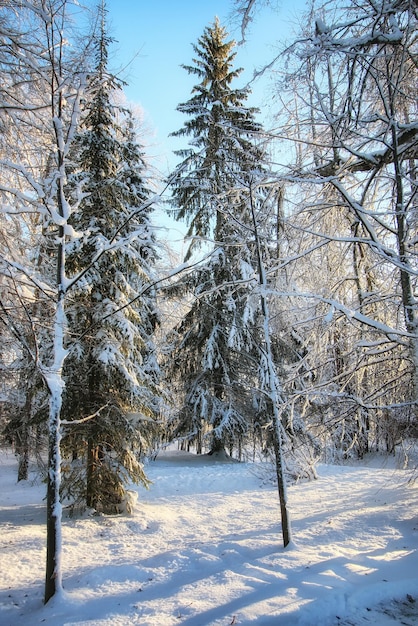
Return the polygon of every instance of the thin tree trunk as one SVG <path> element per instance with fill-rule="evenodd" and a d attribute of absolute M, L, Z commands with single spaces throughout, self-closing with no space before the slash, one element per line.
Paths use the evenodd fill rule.
<path fill-rule="evenodd" d="M 88 508 L 95 508 L 96 504 L 96 493 L 95 482 L 94 477 L 97 464 L 97 447 L 94 442 L 94 438 L 89 436 L 88 441 L 86 476 L 86 504 Z"/>
<path fill-rule="evenodd" d="M 290 519 L 287 506 L 287 496 L 284 470 L 282 446 L 282 427 L 279 409 L 279 405 L 283 405 L 284 401 L 279 390 L 279 383 L 274 364 L 270 337 L 269 322 L 269 311 L 267 297 L 267 279 L 263 261 L 259 237 L 252 191 L 252 187 L 250 185 L 250 202 L 256 248 L 258 267 L 260 291 L 261 309 L 263 321 L 264 341 L 263 351 L 265 363 L 263 364 L 267 371 L 267 375 L 268 387 L 267 392 L 271 402 L 273 413 L 273 442 L 275 457 L 275 463 L 281 515 L 281 521 L 283 542 L 284 548 L 291 542 L 291 530 Z"/>
<path fill-rule="evenodd" d="M 29 409 L 28 404 L 31 404 L 26 401 L 21 424 L 17 432 L 16 450 L 18 457 L 18 482 L 24 480 L 28 480 L 29 456 L 29 442 L 28 409 Z"/>

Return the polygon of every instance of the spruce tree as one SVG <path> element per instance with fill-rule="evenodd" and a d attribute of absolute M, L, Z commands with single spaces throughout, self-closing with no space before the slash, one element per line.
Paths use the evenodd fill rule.
<path fill-rule="evenodd" d="M 68 462 L 68 470 L 64 475 L 64 493 L 72 498 L 84 500 L 86 505 L 108 513 L 118 512 L 128 481 L 148 483 L 139 458 L 146 448 L 154 417 L 158 409 L 158 369 L 153 342 L 153 333 L 158 320 L 152 287 L 156 245 L 150 224 L 151 194 L 146 178 L 146 165 L 142 150 L 136 142 L 132 116 L 114 101 L 120 86 L 107 69 L 109 40 L 105 32 L 105 11 L 103 7 L 101 30 L 95 43 L 96 67 L 90 85 L 90 99 L 86 101 L 83 122 L 73 155 L 74 171 L 69 182 L 73 195 L 80 198 L 78 211 L 73 215 L 72 225 L 78 236 L 68 250 L 68 270 L 71 276 L 81 276 L 67 311 L 69 329 L 72 335 L 72 348 L 67 358 L 64 375 L 66 384 L 63 411 L 67 423 L 63 446 Z"/>
<path fill-rule="evenodd" d="M 232 84 L 242 71 L 233 68 L 235 41 L 227 41 L 227 34 L 217 18 L 193 47 L 196 55 L 191 66 L 184 66 L 189 73 L 197 76 L 201 81 L 193 88 L 191 99 L 177 108 L 190 117 L 175 135 L 190 137 L 189 148 L 176 152 L 182 159 L 172 176 L 174 213 L 178 219 L 187 219 L 189 226 L 188 236 L 193 238 L 186 259 L 205 242 L 205 247 L 212 247 L 210 258 L 184 280 L 182 287 L 194 297 L 189 311 L 173 334 L 173 358 L 170 376 L 181 384 L 183 401 L 175 420 L 174 435 L 201 444 L 203 435 L 210 433 L 210 454 L 235 445 L 247 431 L 252 413 L 251 386 L 254 354 L 257 342 L 257 308 L 249 296 L 248 282 L 254 279 L 254 249 L 251 240 L 251 221 L 247 203 L 238 201 L 236 191 L 241 181 L 262 170 L 264 154 L 258 146 L 261 127 L 255 120 L 256 110 L 245 105 L 249 93 L 247 89 L 234 89 Z"/>

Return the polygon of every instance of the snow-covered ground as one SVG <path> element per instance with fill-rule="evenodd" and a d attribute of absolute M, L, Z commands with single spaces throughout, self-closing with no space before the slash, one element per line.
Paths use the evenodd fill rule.
<path fill-rule="evenodd" d="M 64 520 L 63 536 L 64 546 L 63 564 L 65 593 L 42 606 L 45 558 L 45 485 L 16 483 L 16 462 L 11 453 L 0 456 L 0 626 L 33 626 L 41 623 L 51 626 L 207 626 L 211 625 L 306 626 L 418 624 L 418 483 L 409 483 L 410 473 L 381 464 L 351 467 L 319 466 L 319 480 L 290 487 L 289 496 L 294 542 L 285 551 L 282 547 L 277 493 L 258 467 L 251 464 L 225 463 L 182 453 L 168 453 L 146 466 L 153 483 L 149 491 L 139 488 L 139 499 L 132 516 L 89 516 Z"/>

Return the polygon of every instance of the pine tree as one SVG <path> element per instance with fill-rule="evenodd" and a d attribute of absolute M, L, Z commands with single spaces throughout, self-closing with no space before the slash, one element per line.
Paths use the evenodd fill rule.
<path fill-rule="evenodd" d="M 257 313 L 249 296 L 248 282 L 254 279 L 254 247 L 248 240 L 252 232 L 247 204 L 237 201 L 235 191 L 239 181 L 262 169 L 264 155 L 256 143 L 262 127 L 254 121 L 256 110 L 245 105 L 249 93 L 247 89 L 233 89 L 231 84 L 242 71 L 233 69 L 235 41 L 227 41 L 227 33 L 216 18 L 213 25 L 206 28 L 194 49 L 196 56 L 193 66 L 185 66 L 186 70 L 201 80 L 194 88 L 192 98 L 177 109 L 190 117 L 181 129 L 173 135 L 191 137 L 188 149 L 176 152 L 182 159 L 172 177 L 174 205 L 178 211 L 178 219 L 186 218 L 189 224 L 188 236 L 194 237 L 187 253 L 186 259 L 205 241 L 214 238 L 211 258 L 183 281 L 183 288 L 194 296 L 191 308 L 174 332 L 171 377 L 181 382 L 184 400 L 176 419 L 174 434 L 201 445 L 202 435 L 210 431 L 210 453 L 216 452 L 239 441 L 248 428 L 251 412 L 251 365 L 257 338 L 256 321 Z"/>
<path fill-rule="evenodd" d="M 132 116 L 120 106 L 114 104 L 114 98 L 120 86 L 107 69 L 109 40 L 105 33 L 105 10 L 102 6 L 101 32 L 96 42 L 96 68 L 90 86 L 91 99 L 85 103 L 84 119 L 73 156 L 74 171 L 69 184 L 75 197 L 79 193 L 80 202 L 71 224 L 79 236 L 68 249 L 68 269 L 71 276 L 81 276 L 67 312 L 73 347 L 68 356 L 64 373 L 66 385 L 63 414 L 67 421 L 67 431 L 63 441 L 63 448 L 72 461 L 64 478 L 64 492 L 70 496 L 83 499 L 88 506 L 109 513 L 119 512 L 128 481 L 147 483 L 140 460 L 158 408 L 158 373 L 152 336 L 158 320 L 152 288 L 152 267 L 156 259 L 156 245 L 150 224 L 151 194 L 145 175 L 146 165 L 143 154 L 135 139 Z"/>

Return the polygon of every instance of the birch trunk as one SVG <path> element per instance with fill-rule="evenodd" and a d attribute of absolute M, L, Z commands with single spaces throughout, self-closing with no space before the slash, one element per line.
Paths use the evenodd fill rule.
<path fill-rule="evenodd" d="M 62 369 L 66 354 L 64 347 L 64 343 L 66 331 L 65 306 L 66 285 L 65 266 L 65 239 L 64 228 L 61 224 L 59 228 L 59 235 L 57 253 L 57 299 L 53 332 L 54 338 L 54 361 L 51 369 L 44 371 L 50 394 L 48 440 L 48 450 L 47 513 L 47 548 L 45 594 L 44 600 L 46 604 L 53 595 L 62 591 L 61 544 L 62 508 L 60 500 L 61 466 L 60 441 L 61 437 L 61 426 L 60 421 L 64 383 L 62 377 Z M 54 121 L 58 150 L 58 170 L 59 174 L 57 199 L 58 215 L 64 219 L 68 218 L 64 193 L 65 172 L 63 135 L 60 117 Z"/>
<path fill-rule="evenodd" d="M 60 298 L 57 304 L 55 320 L 55 356 L 53 368 L 46 377 L 50 393 L 50 403 L 48 429 L 48 465 L 47 488 L 47 546 L 45 592 L 44 598 L 45 604 L 54 595 L 62 591 L 61 544 L 61 529 L 62 509 L 60 499 L 61 466 L 60 443 L 61 434 L 60 419 L 63 386 L 61 376 L 62 365 L 64 360 L 63 339 L 64 299 Z"/>

